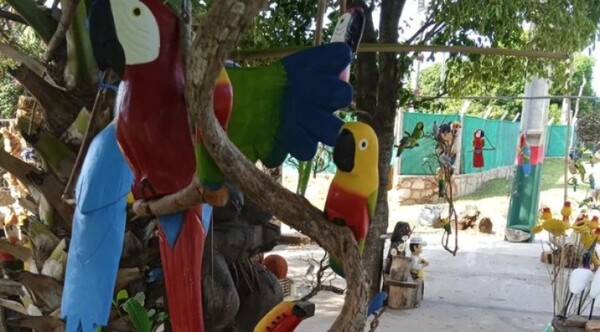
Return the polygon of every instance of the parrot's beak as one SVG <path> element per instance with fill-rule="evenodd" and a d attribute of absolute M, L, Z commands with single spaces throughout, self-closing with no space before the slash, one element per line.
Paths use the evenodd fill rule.
<path fill-rule="evenodd" d="M 125 69 L 125 56 L 123 48 L 118 39 L 115 27 L 114 18 L 112 12 L 110 0 L 98 0 L 93 3 L 90 11 L 89 24 L 90 37 L 94 56 L 99 69 L 102 70 L 110 69 L 122 77 Z"/>
<path fill-rule="evenodd" d="M 346 129 L 342 129 L 338 137 L 334 148 L 333 157 L 334 163 L 339 170 L 348 173 L 352 171 L 354 167 L 355 151 L 355 140 L 354 136 L 350 130 Z"/>

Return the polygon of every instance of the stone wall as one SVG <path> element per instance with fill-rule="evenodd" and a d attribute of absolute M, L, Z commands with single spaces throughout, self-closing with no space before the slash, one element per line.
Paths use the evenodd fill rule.
<path fill-rule="evenodd" d="M 395 187 L 398 191 L 399 195 L 400 203 L 407 204 L 412 204 L 435 203 L 439 202 L 437 182 L 433 176 L 395 175 Z M 499 168 L 478 173 L 456 175 L 453 178 L 454 197 L 456 198 L 473 193 L 487 181 L 498 178 L 505 178 L 512 175 L 514 166 Z"/>

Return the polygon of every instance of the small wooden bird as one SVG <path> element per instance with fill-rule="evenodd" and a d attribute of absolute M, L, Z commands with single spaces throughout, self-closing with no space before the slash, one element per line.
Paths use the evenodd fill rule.
<path fill-rule="evenodd" d="M 415 147 L 419 146 L 418 140 L 423 137 L 424 133 L 424 126 L 423 122 L 418 122 L 413 129 L 412 134 L 406 131 L 404 132 L 405 136 L 401 140 L 399 145 L 397 145 L 398 151 L 397 149 L 396 157 L 400 157 L 404 149 L 411 149 Z"/>

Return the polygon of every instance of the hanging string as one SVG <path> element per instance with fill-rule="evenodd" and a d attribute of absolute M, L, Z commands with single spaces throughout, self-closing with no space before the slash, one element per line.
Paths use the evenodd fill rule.
<path fill-rule="evenodd" d="M 72 199 L 72 193 L 75 182 L 74 180 L 82 166 L 84 158 L 87 153 L 91 140 L 94 135 L 96 121 L 100 112 L 100 109 L 104 103 L 108 91 L 117 91 L 117 88 L 113 89 L 114 86 L 105 82 L 109 81 L 112 77 L 112 72 L 110 71 L 104 71 L 100 73 L 99 86 L 97 93 L 84 136 L 73 167 L 70 174 L 69 178 L 62 195 L 63 201 L 68 201 Z"/>

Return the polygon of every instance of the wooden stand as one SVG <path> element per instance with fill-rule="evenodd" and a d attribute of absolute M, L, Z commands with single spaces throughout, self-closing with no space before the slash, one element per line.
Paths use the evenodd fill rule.
<path fill-rule="evenodd" d="M 388 287 L 388 307 L 392 309 L 409 309 L 418 307 L 423 297 L 423 281 L 419 279 L 413 282 L 400 282 L 392 280 L 387 280 L 386 283 Z"/>
<path fill-rule="evenodd" d="M 552 326 L 556 332 L 600 332 L 600 321 L 598 316 L 594 316 L 590 321 L 586 315 L 578 316 L 574 315 L 566 319 L 555 317 L 552 322 Z"/>
<path fill-rule="evenodd" d="M 387 306 L 392 309 L 408 309 L 418 307 L 423 297 L 423 280 L 419 279 L 414 281 L 410 273 L 411 261 L 410 257 L 400 256 L 393 256 L 389 275 L 384 275 L 384 288 L 388 293 L 388 299 Z"/>

